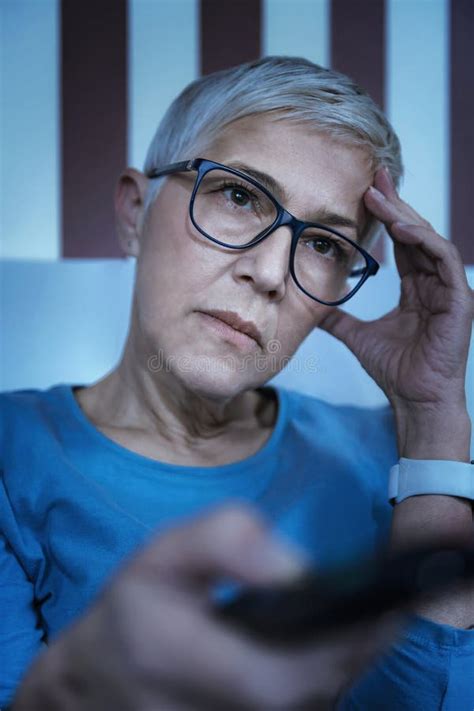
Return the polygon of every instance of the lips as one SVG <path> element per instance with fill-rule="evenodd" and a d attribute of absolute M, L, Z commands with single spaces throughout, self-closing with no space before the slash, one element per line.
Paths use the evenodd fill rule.
<path fill-rule="evenodd" d="M 251 337 L 261 346 L 262 335 L 254 322 L 242 320 L 238 313 L 231 311 L 207 310 L 202 312 L 217 318 L 233 328 Z"/>

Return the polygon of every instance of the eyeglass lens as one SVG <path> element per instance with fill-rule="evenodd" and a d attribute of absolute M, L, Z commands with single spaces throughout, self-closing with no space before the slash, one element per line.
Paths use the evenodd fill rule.
<path fill-rule="evenodd" d="M 195 197 L 193 208 L 193 220 L 207 235 L 231 246 L 249 245 L 273 223 L 277 216 L 277 208 L 267 195 L 251 183 L 226 171 L 217 169 L 207 172 L 202 179 Z M 361 280 L 366 266 L 365 256 L 348 241 L 329 231 L 319 228 L 311 227 L 304 230 L 299 238 L 294 257 L 294 271 L 300 286 L 317 299 L 327 302 L 334 302 L 353 290 Z"/>

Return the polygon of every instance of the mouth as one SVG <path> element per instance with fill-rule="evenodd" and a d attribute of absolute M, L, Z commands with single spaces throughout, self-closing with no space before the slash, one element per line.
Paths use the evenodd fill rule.
<path fill-rule="evenodd" d="M 262 337 L 261 333 L 254 322 L 246 321 L 241 318 L 238 313 L 229 311 L 211 310 L 199 311 L 199 313 L 213 318 L 225 324 L 239 334 L 243 334 L 248 339 L 252 339 L 255 343 L 261 347 Z"/>

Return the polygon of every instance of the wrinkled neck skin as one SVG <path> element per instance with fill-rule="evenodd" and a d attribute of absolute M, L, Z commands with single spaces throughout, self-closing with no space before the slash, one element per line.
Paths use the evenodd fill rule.
<path fill-rule="evenodd" d="M 174 453 L 194 451 L 217 453 L 216 447 L 225 448 L 242 439 L 251 439 L 274 424 L 276 413 L 276 406 L 272 399 L 255 390 L 251 389 L 226 397 L 208 396 L 204 393 L 191 390 L 175 373 L 162 368 L 156 372 L 148 367 L 147 351 L 132 321 L 132 325 L 122 357 L 117 367 L 95 384 L 82 390 L 78 399 L 86 414 L 100 427 L 144 434 L 157 442 L 162 442 L 171 447 Z"/>

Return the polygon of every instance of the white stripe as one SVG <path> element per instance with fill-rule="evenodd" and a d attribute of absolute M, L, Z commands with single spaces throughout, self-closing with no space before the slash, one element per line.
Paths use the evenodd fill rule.
<path fill-rule="evenodd" d="M 0 103 L 2 107 L 2 120 L 0 130 L 1 171 L 0 178 L 0 251 L 1 258 L 57 259 L 60 253 L 59 216 L 59 149 L 58 72 L 58 0 L 8 0 L 0 3 L 1 31 L 1 74 Z"/>
<path fill-rule="evenodd" d="M 293 0 L 289 2 L 285 0 L 264 0 L 263 4 L 262 41 L 262 55 L 278 55 L 301 56 L 324 66 L 329 66 L 329 0 Z"/>
<path fill-rule="evenodd" d="M 448 5 L 447 0 L 387 0 L 387 72 L 386 81 L 387 113 L 400 139 L 405 163 L 405 177 L 402 184 L 401 197 L 406 200 L 444 236 L 448 237 L 449 221 L 449 100 Z"/>
<path fill-rule="evenodd" d="M 158 125 L 170 103 L 184 87 L 198 76 L 199 58 L 198 41 L 199 37 L 197 0 L 161 0 L 157 2 L 153 0 L 129 0 L 129 163 L 137 168 L 142 169 L 147 150 Z"/>

